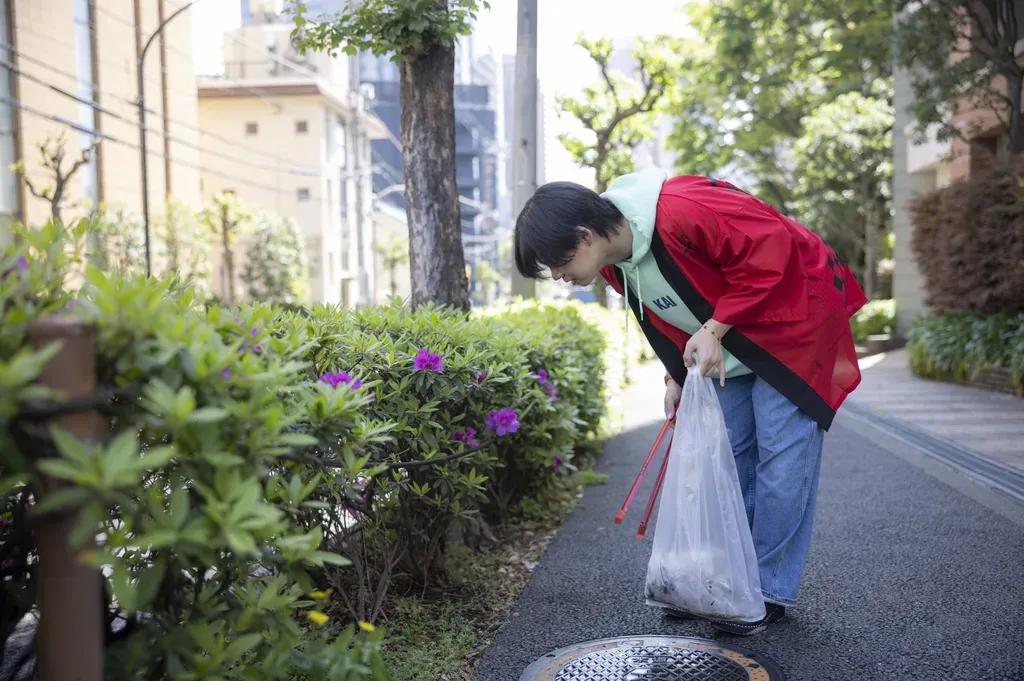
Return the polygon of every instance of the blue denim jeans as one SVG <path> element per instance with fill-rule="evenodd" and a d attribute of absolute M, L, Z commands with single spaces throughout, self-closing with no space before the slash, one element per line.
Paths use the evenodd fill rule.
<path fill-rule="evenodd" d="M 751 374 L 727 379 L 723 388 L 716 377 L 714 382 L 724 414 L 758 562 L 762 590 L 765 600 L 788 606 L 795 604 L 800 581 L 808 553 L 815 508 L 824 430 L 790 401 L 762 379 Z"/>

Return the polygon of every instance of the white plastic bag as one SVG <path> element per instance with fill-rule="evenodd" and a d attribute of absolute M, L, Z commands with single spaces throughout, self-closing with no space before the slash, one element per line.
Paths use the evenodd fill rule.
<path fill-rule="evenodd" d="M 668 467 L 662 489 L 652 551 L 646 579 L 647 605 L 683 610 L 701 616 L 742 621 L 757 621 L 765 616 L 756 556 L 746 516 L 733 455 L 729 442 L 720 404 L 711 377 L 702 377 L 695 365 L 688 372 L 677 413 Z"/>

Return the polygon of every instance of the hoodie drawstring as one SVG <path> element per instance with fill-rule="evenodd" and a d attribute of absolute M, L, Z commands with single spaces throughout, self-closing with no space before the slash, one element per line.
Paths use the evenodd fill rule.
<path fill-rule="evenodd" d="M 625 332 L 628 333 L 628 325 L 629 311 L 628 276 L 624 268 L 620 266 L 623 277 L 624 315 Z M 637 290 L 636 299 L 638 303 L 639 311 L 639 318 L 642 323 L 644 317 L 644 307 L 640 279 L 638 269 L 634 268 L 634 279 Z"/>
<path fill-rule="evenodd" d="M 639 305 L 640 315 L 640 320 L 643 321 L 644 315 L 644 311 L 643 300 L 638 268 L 634 269 L 635 278 L 637 289 L 637 297 Z"/>

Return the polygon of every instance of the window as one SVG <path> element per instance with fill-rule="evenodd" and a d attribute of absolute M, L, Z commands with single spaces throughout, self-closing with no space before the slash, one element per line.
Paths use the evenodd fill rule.
<path fill-rule="evenodd" d="M 299 188 L 297 191 L 297 200 L 301 202 L 309 201 L 310 197 L 310 190 L 307 188 Z"/>
<path fill-rule="evenodd" d="M 295 126 L 296 134 L 306 134 L 308 131 L 308 122 L 305 120 L 297 120 Z"/>
<path fill-rule="evenodd" d="M 345 122 L 342 116 L 339 115 L 335 117 L 335 140 L 338 156 L 341 161 L 341 168 L 346 168 L 348 164 L 347 153 L 347 148 L 346 129 Z"/>
<path fill-rule="evenodd" d="M 259 127 L 257 122 L 247 122 L 245 125 L 245 135 L 254 135 L 258 134 Z"/>

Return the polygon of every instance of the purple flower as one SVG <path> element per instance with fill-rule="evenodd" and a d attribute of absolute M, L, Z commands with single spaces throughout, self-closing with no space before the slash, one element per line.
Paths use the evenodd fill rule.
<path fill-rule="evenodd" d="M 361 379 L 352 376 L 348 373 L 343 371 L 341 372 L 326 372 L 320 376 L 320 382 L 327 384 L 335 388 L 343 384 L 348 385 L 350 389 L 355 390 L 359 389 L 362 385 Z"/>
<path fill-rule="evenodd" d="M 469 447 L 474 447 L 479 446 L 479 442 L 476 438 L 477 431 L 473 427 L 468 427 L 463 431 L 455 431 L 451 437 L 456 441 L 462 443 Z"/>
<path fill-rule="evenodd" d="M 546 369 L 541 368 L 535 374 L 539 384 L 543 386 L 547 384 L 549 380 L 549 375 Z"/>
<path fill-rule="evenodd" d="M 480 383 L 484 382 L 489 376 L 489 370 L 481 370 L 483 371 L 478 371 L 474 373 L 474 377 L 477 382 Z"/>
<path fill-rule="evenodd" d="M 224 368 L 220 373 L 221 378 L 224 379 L 230 379 L 232 376 L 232 372 L 230 368 Z"/>
<path fill-rule="evenodd" d="M 3 271 L 0 276 L 5 277 L 7 276 L 16 270 L 20 270 L 23 271 L 28 269 L 29 265 L 27 259 L 23 256 L 19 256 L 14 267 L 8 268 Z"/>
<path fill-rule="evenodd" d="M 444 367 L 443 360 L 440 355 L 431 352 L 428 348 L 425 347 L 420 349 L 414 360 L 414 371 L 421 371 L 442 372 Z"/>
<path fill-rule="evenodd" d="M 508 407 L 490 412 L 486 418 L 486 427 L 500 437 L 510 433 L 518 432 L 519 427 L 519 423 L 517 414 L 514 408 Z"/>
<path fill-rule="evenodd" d="M 263 344 L 259 343 L 258 343 L 252 346 L 252 352 L 257 355 L 262 353 L 263 349 Z"/>
<path fill-rule="evenodd" d="M 564 463 L 561 457 L 556 455 L 554 459 L 553 469 L 556 473 L 560 472 L 562 467 Z"/>
<path fill-rule="evenodd" d="M 259 328 L 254 326 L 251 330 L 251 336 L 255 337 L 259 335 Z"/>
<path fill-rule="evenodd" d="M 552 402 L 556 400 L 558 395 L 558 390 L 557 386 L 553 383 L 549 383 L 543 388 L 549 397 L 548 399 Z"/>

